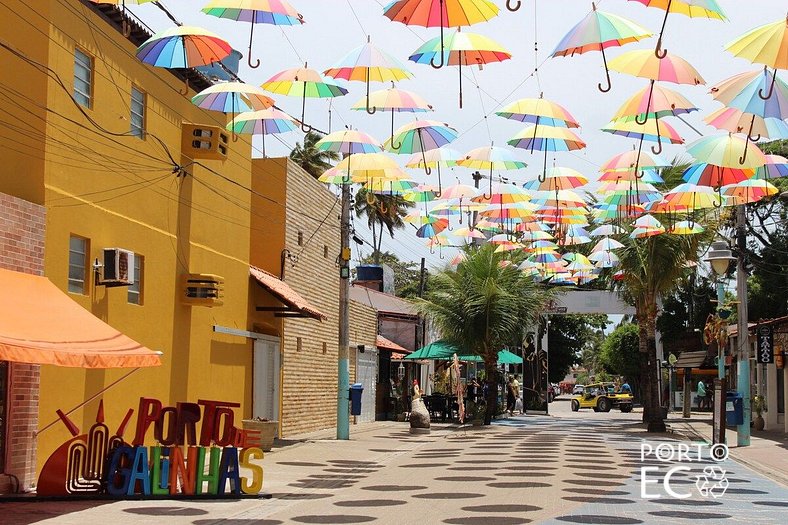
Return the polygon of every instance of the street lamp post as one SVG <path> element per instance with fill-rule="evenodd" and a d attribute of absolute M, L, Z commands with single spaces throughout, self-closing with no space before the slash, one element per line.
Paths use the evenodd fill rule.
<path fill-rule="evenodd" d="M 751 396 L 750 391 L 750 351 L 748 321 L 747 277 L 745 267 L 746 239 L 746 226 L 745 205 L 737 205 L 737 249 L 738 253 L 737 270 L 738 327 L 737 336 L 739 354 L 738 371 L 738 390 L 742 397 L 743 407 L 743 423 L 737 430 L 737 445 L 741 447 L 750 445 Z"/>
<path fill-rule="evenodd" d="M 717 277 L 716 291 L 717 293 L 717 315 L 721 316 L 721 311 L 723 307 L 725 291 L 722 279 L 726 274 L 731 261 L 737 260 L 732 255 L 732 253 L 726 241 L 714 241 L 711 246 L 706 261 L 710 263 L 713 271 Z M 722 380 L 725 376 L 725 358 L 724 347 L 718 344 L 718 378 Z"/>

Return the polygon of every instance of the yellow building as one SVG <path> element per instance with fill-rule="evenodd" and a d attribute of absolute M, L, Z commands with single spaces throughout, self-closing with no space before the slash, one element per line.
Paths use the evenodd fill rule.
<path fill-rule="evenodd" d="M 183 78 L 168 70 L 145 65 L 135 57 L 135 48 L 150 35 L 133 23 L 130 38 L 124 38 L 117 9 L 80 0 L 8 1 L 0 5 L 0 69 L 15 72 L 2 78 L 0 113 L 4 122 L 0 192 L 46 207 L 44 274 L 84 308 L 145 346 L 163 352 L 161 367 L 132 371 L 120 369 L 89 370 L 41 366 L 39 429 L 57 419 L 55 411 L 80 407 L 69 416 L 83 430 L 94 422 L 99 400 L 103 398 L 107 424 L 113 430 L 141 396 L 159 398 L 165 405 L 207 399 L 241 403 L 237 416 L 274 415 L 283 435 L 333 426 L 336 416 L 338 272 L 334 264 L 339 244 L 338 224 L 331 218 L 321 228 L 313 217 L 324 217 L 337 198 L 301 170 L 285 160 L 252 160 L 249 140 L 217 137 L 227 120 L 223 113 L 200 110 L 181 93 Z M 373 351 L 376 329 L 374 309 L 354 304 L 356 323 L 350 341 Z M 189 146 L 194 136 L 186 123 L 212 127 L 221 152 L 208 159 Z M 59 422 L 38 434 L 36 446 L 39 465 L 70 435 Z M 205 78 L 191 72 L 190 85 L 199 89 L 209 86 Z M 309 213 L 299 214 L 304 203 L 296 202 L 304 187 L 308 191 Z M 284 262 L 286 283 L 278 280 Z M 128 277 L 135 283 L 115 286 Z M 211 298 L 221 288 L 221 298 Z M 254 406 L 264 401 L 271 407 Z"/>

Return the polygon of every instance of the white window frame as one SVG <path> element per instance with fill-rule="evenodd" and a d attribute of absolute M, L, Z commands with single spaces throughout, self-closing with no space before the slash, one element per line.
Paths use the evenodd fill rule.
<path fill-rule="evenodd" d="M 68 289 L 69 293 L 85 295 L 87 290 L 88 279 L 89 275 L 88 270 L 89 246 L 89 240 L 84 237 L 72 234 L 69 238 L 68 280 Z M 82 278 L 72 277 L 72 267 L 82 272 Z M 82 251 L 76 250 L 73 245 L 74 241 L 82 241 Z M 81 261 L 76 260 L 81 256 Z"/>
<path fill-rule="evenodd" d="M 74 54 L 74 99 L 81 105 L 87 108 L 92 108 L 93 102 L 94 61 L 93 57 L 82 49 L 76 46 Z M 80 72 L 85 72 L 86 79 L 79 75 Z M 87 85 L 80 87 L 80 83 Z"/>
<path fill-rule="evenodd" d="M 130 130 L 132 135 L 144 140 L 146 135 L 146 117 L 147 93 L 136 86 L 132 84 L 131 88 L 130 103 Z M 135 110 L 135 103 L 140 107 Z M 138 94 L 138 98 L 134 97 Z M 139 123 L 135 122 L 136 119 Z"/>
<path fill-rule="evenodd" d="M 128 303 L 142 306 L 144 298 L 143 293 L 144 260 L 144 257 L 136 253 L 134 255 L 134 266 L 132 270 L 133 272 L 134 281 L 132 285 L 128 286 L 127 293 L 127 299 Z"/>

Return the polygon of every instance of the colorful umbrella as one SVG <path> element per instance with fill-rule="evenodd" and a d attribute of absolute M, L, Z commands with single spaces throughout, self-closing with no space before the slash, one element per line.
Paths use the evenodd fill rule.
<path fill-rule="evenodd" d="M 324 71 L 324 75 L 337 79 L 341 79 L 349 81 L 361 81 L 366 83 L 366 111 L 370 114 L 374 114 L 376 110 L 375 106 L 370 106 L 370 82 L 378 82 L 397 81 L 413 77 L 412 75 L 398 59 L 371 44 L 371 38 L 368 37 L 367 43 L 360 47 L 353 50 L 340 60 L 338 64 Z"/>
<path fill-rule="evenodd" d="M 639 124 L 645 124 L 648 118 L 661 118 L 667 116 L 675 116 L 699 110 L 690 101 L 677 92 L 657 85 L 651 80 L 650 85 L 637 92 L 624 103 L 615 114 L 612 120 L 625 119 L 633 119 Z"/>
<path fill-rule="evenodd" d="M 183 69 L 206 65 L 220 61 L 231 53 L 232 49 L 230 44 L 215 34 L 201 28 L 190 26 L 176 26 L 155 34 L 138 47 L 136 55 L 142 62 L 159 67 Z M 188 94 L 188 77 L 186 83 L 186 91 L 181 94 Z"/>
<path fill-rule="evenodd" d="M 667 142 L 673 144 L 680 144 L 685 142 L 670 125 L 664 122 L 660 123 L 659 119 L 647 119 L 643 125 L 634 120 L 619 119 L 609 123 L 601 130 L 603 131 L 631 138 L 639 139 L 641 143 L 645 140 L 653 142 L 657 142 L 658 149 L 652 148 L 653 153 L 658 155 L 661 151 L 661 146 L 662 142 Z M 635 171 L 639 168 L 639 164 L 636 160 Z"/>
<path fill-rule="evenodd" d="M 481 68 L 486 64 L 508 60 L 512 55 L 498 43 L 483 35 L 472 33 L 463 33 L 459 30 L 449 36 L 445 41 L 441 38 L 431 39 L 418 48 L 408 59 L 419 64 L 433 64 L 438 53 L 442 55 L 441 62 L 446 65 L 457 65 L 459 76 L 459 107 L 463 108 L 462 85 L 462 66 L 475 65 Z"/>
<path fill-rule="evenodd" d="M 594 262 L 594 265 L 598 268 L 611 268 L 617 266 L 620 262 L 619 257 L 615 254 L 609 251 L 598 251 L 589 255 L 588 259 Z"/>
<path fill-rule="evenodd" d="M 304 123 L 306 98 L 327 98 L 345 95 L 349 91 L 337 85 L 326 81 L 317 71 L 308 68 L 306 62 L 303 68 L 295 68 L 284 70 L 276 74 L 262 84 L 263 89 L 271 92 L 288 96 L 298 96 L 302 98 L 301 130 L 307 133 L 313 129 Z"/>
<path fill-rule="evenodd" d="M 350 109 L 355 110 L 368 110 L 371 106 L 373 114 L 376 110 L 390 111 L 391 115 L 391 134 L 393 137 L 394 131 L 394 116 L 395 112 L 408 112 L 412 113 L 433 111 L 433 107 L 424 99 L 419 95 L 410 91 L 394 88 L 392 83 L 392 87 L 387 89 L 371 92 L 367 97 L 360 100 Z"/>
<path fill-rule="evenodd" d="M 405 166 L 409 168 L 417 168 L 424 169 L 428 176 L 433 168 L 437 170 L 437 177 L 440 185 L 440 174 L 441 167 L 450 167 L 455 166 L 460 158 L 460 153 L 447 147 L 443 147 L 412 154 Z M 440 195 L 444 195 L 441 190 Z M 453 198 L 451 197 L 443 197 L 446 198 Z"/>
<path fill-rule="evenodd" d="M 688 221 L 680 221 L 675 223 L 670 227 L 669 232 L 670 234 L 679 235 L 692 235 L 702 233 L 705 229 L 701 225 L 696 222 L 692 221 Z"/>
<path fill-rule="evenodd" d="M 734 184 L 750 178 L 754 175 L 754 169 L 742 168 L 727 166 L 722 166 L 706 163 L 697 163 L 688 167 L 683 174 L 683 179 L 692 184 L 702 185 L 717 188 L 725 185 Z"/>
<path fill-rule="evenodd" d="M 770 98 L 776 79 L 777 69 L 788 69 L 788 14 L 785 19 L 758 27 L 726 45 L 725 49 L 737 56 L 747 59 L 754 63 L 758 63 L 773 68 L 771 85 L 768 92 L 759 92 L 759 96 L 764 99 Z"/>
<path fill-rule="evenodd" d="M 384 148 L 388 151 L 403 154 L 421 153 L 427 176 L 432 173 L 428 163 L 425 152 L 431 150 L 439 148 L 456 139 L 458 135 L 456 130 L 445 123 L 428 120 L 419 120 L 403 126 L 396 130 L 391 138 L 386 141 Z M 439 189 L 440 194 L 440 179 L 438 179 Z"/>
<path fill-rule="evenodd" d="M 665 194 L 664 202 L 666 209 L 692 211 L 701 209 L 716 208 L 722 206 L 722 200 L 719 194 L 712 189 L 712 184 L 707 184 L 699 185 L 694 182 L 679 184 Z"/>
<path fill-rule="evenodd" d="M 701 163 L 710 164 L 714 166 L 743 169 L 748 168 L 755 169 L 765 164 L 766 160 L 760 149 L 754 144 L 738 136 L 729 133 L 724 135 L 716 135 L 704 137 L 694 142 L 687 147 L 687 152 L 694 157 Z M 738 152 L 745 151 L 745 155 L 741 158 Z"/>
<path fill-rule="evenodd" d="M 723 106 L 703 119 L 708 124 L 718 129 L 738 133 L 756 134 L 749 139 L 756 141 L 761 138 L 788 138 L 788 124 L 783 120 L 772 118 L 763 118 L 755 114 L 747 113 L 735 108 L 727 107 Z"/>
<path fill-rule="evenodd" d="M 551 191 L 556 191 L 564 189 L 574 189 L 582 186 L 588 183 L 588 179 L 584 175 L 573 169 L 565 167 L 552 167 L 547 169 L 544 182 L 537 179 L 525 182 L 522 187 L 530 190 Z"/>
<path fill-rule="evenodd" d="M 621 46 L 627 43 L 634 42 L 652 36 L 648 30 L 629 20 L 610 13 L 598 11 L 592 2 L 593 10 L 565 35 L 552 53 L 552 57 L 563 56 L 572 56 L 590 51 L 601 51 L 607 80 L 607 87 L 603 87 L 601 83 L 598 84 L 598 89 L 603 92 L 609 91 L 612 87 L 605 53 L 605 49 L 609 47 Z"/>
<path fill-rule="evenodd" d="M 262 148 L 263 156 L 266 157 L 265 142 L 265 135 L 270 134 L 276 134 L 294 131 L 298 129 L 298 121 L 287 114 L 275 108 L 271 107 L 263 110 L 241 113 L 231 120 L 227 125 L 227 129 L 235 133 L 253 134 L 262 136 Z"/>
<path fill-rule="evenodd" d="M 260 66 L 260 61 L 258 58 L 254 64 L 251 59 L 253 40 L 254 27 L 257 23 L 276 25 L 300 25 L 304 23 L 303 17 L 289 4 L 284 0 L 212 0 L 201 10 L 206 14 L 218 17 L 237 21 L 250 22 L 250 33 L 248 55 L 248 64 L 252 69 Z"/>
<path fill-rule="evenodd" d="M 748 179 L 732 185 L 724 186 L 721 191 L 724 196 L 735 197 L 742 203 L 747 203 L 756 202 L 762 199 L 779 193 L 778 189 L 766 180 L 758 179 Z"/>
<path fill-rule="evenodd" d="M 765 155 L 766 161 L 765 165 L 756 169 L 756 177 L 763 179 L 768 179 L 788 176 L 788 159 L 778 155 Z"/>
<path fill-rule="evenodd" d="M 610 224 L 606 224 L 598 227 L 591 231 L 590 234 L 592 236 L 601 236 L 616 235 L 626 233 L 620 226 Z"/>
<path fill-rule="evenodd" d="M 653 170 L 669 166 L 670 164 L 657 156 L 653 156 L 647 153 L 641 153 L 638 157 L 638 153 L 635 149 L 615 155 L 603 164 L 599 171 L 604 173 L 600 180 L 634 180 L 634 177 L 629 177 L 635 174 L 634 170 L 637 163 L 640 169 Z"/>
<path fill-rule="evenodd" d="M 496 115 L 509 119 L 538 125 L 541 124 L 549 126 L 577 128 L 579 124 L 573 116 L 564 108 L 558 104 L 547 99 L 541 98 L 526 98 L 518 100 L 506 106 L 500 111 L 496 112 Z"/>
<path fill-rule="evenodd" d="M 667 54 L 661 59 L 656 57 L 651 50 L 631 50 L 611 59 L 608 65 L 611 70 L 646 79 L 669 82 L 678 84 L 695 85 L 706 84 L 704 80 L 695 68 L 684 59 L 674 54 Z"/>
<path fill-rule="evenodd" d="M 393 21 L 400 22 L 407 25 L 415 25 L 425 27 L 439 27 L 441 43 L 444 39 L 444 28 L 468 26 L 489 20 L 498 15 L 499 9 L 494 3 L 488 0 L 394 0 L 384 8 L 384 15 Z M 445 64 L 442 47 L 440 56 L 442 61 L 438 64 L 430 63 L 435 69 L 441 68 Z"/>
<path fill-rule="evenodd" d="M 448 225 L 448 219 L 441 219 L 434 223 L 422 225 L 416 232 L 416 236 L 420 238 L 430 238 L 434 237 L 446 229 Z"/>
<path fill-rule="evenodd" d="M 664 227 L 656 218 L 651 215 L 643 215 L 633 222 L 634 229 L 630 234 L 630 238 L 642 238 L 662 234 L 666 231 Z"/>
<path fill-rule="evenodd" d="M 666 56 L 667 50 L 662 49 L 662 40 L 668 16 L 670 12 L 681 14 L 690 17 L 702 17 L 713 19 L 726 20 L 724 13 L 715 0 L 629 0 L 636 1 L 646 6 L 659 8 L 664 10 L 665 14 L 654 53 L 656 57 L 661 59 Z"/>
<path fill-rule="evenodd" d="M 547 169 L 547 159 L 548 151 L 570 151 L 585 148 L 586 144 L 573 132 L 567 128 L 548 126 L 540 126 L 537 124 L 522 130 L 511 139 L 507 141 L 508 144 L 517 148 L 528 149 L 532 154 L 535 150 L 544 151 L 543 170 L 539 177 L 540 182 L 546 181 Z"/>
<path fill-rule="evenodd" d="M 506 170 L 521 169 L 527 167 L 526 163 L 516 158 L 512 151 L 491 145 L 474 149 L 467 153 L 464 158 L 458 161 L 458 165 L 472 169 L 484 169 L 489 171 L 490 197 L 492 194 L 492 182 L 494 170 Z"/>
<path fill-rule="evenodd" d="M 226 82 L 212 85 L 192 97 L 192 102 L 200 108 L 227 113 L 237 113 L 268 109 L 274 105 L 274 100 L 267 96 L 263 90 L 259 87 L 241 82 Z"/>

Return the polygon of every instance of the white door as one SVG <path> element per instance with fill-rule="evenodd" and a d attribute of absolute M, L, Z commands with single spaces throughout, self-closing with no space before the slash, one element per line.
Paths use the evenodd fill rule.
<path fill-rule="evenodd" d="M 280 363 L 279 338 L 255 339 L 254 343 L 253 366 L 254 370 L 253 385 L 253 417 L 259 417 L 271 420 L 279 420 L 279 397 Z"/>
<path fill-rule="evenodd" d="M 375 407 L 378 359 L 378 353 L 376 349 L 367 346 L 363 353 L 357 351 L 356 372 L 357 382 L 363 384 L 362 403 L 361 414 L 358 418 L 358 422 L 375 422 Z"/>

